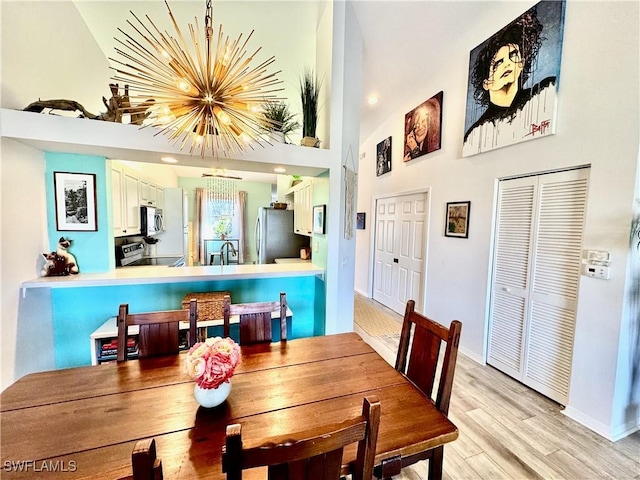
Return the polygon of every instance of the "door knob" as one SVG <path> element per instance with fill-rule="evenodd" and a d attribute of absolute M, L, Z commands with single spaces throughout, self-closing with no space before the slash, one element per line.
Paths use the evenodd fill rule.
<path fill-rule="evenodd" d="M 394 258 L 393 261 L 395 263 L 399 263 L 399 262 L 398 258 Z"/>

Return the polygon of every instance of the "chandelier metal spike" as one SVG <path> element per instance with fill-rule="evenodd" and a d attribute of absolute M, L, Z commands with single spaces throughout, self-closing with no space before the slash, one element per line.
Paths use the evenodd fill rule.
<path fill-rule="evenodd" d="M 133 33 L 118 29 L 125 39 L 117 39 L 115 51 L 119 59 L 110 58 L 116 72 L 113 80 L 129 85 L 131 98 L 139 107 L 128 108 L 128 112 L 137 114 L 150 112 L 143 125 L 160 128 L 157 134 L 165 134 L 174 145 L 179 145 L 180 149 L 188 148 L 190 154 L 199 151 L 203 158 L 209 151 L 215 157 L 243 152 L 257 144 L 271 143 L 263 138 L 263 133 L 277 125 L 263 115 L 261 106 L 266 102 L 283 100 L 275 94 L 285 89 L 276 87 L 283 82 L 276 78 L 281 71 L 268 73 L 268 69 L 275 61 L 274 55 L 256 66 L 250 67 L 255 57 L 261 50 L 261 46 L 251 55 L 247 56 L 247 46 L 254 30 L 244 39 L 241 33 L 235 41 L 224 37 L 222 24 L 218 30 L 217 41 L 213 42 L 213 10 L 211 0 L 207 0 L 203 30 L 195 17 L 195 24 L 188 23 L 188 35 L 183 34 L 166 0 L 164 0 L 176 36 L 163 31 L 145 14 L 146 23 L 130 11 L 135 21 L 126 20 Z M 201 46 L 204 37 L 204 52 Z M 198 32 L 204 32 L 203 38 Z"/>

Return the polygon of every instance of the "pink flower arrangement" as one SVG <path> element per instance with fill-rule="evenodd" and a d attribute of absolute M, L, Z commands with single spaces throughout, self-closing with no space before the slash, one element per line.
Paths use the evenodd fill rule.
<path fill-rule="evenodd" d="M 215 338 L 208 338 L 203 342 L 198 342 L 191 347 L 186 357 L 186 371 L 188 375 L 194 379 L 198 386 L 205 389 L 213 389 L 218 387 L 223 383 L 228 381 L 233 375 L 236 367 L 241 362 L 240 347 L 230 338 L 213 337 Z"/>

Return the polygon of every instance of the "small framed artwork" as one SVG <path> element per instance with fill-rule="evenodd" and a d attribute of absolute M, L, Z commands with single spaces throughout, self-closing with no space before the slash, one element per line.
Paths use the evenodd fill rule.
<path fill-rule="evenodd" d="M 365 229 L 366 221 L 366 213 L 364 212 L 358 212 L 356 215 L 356 228 L 359 229 L 363 230 Z"/>
<path fill-rule="evenodd" d="M 313 207 L 313 234 L 325 234 L 325 225 L 326 205 L 318 205 Z"/>
<path fill-rule="evenodd" d="M 465 201 L 463 202 L 448 202 L 446 210 L 446 221 L 445 236 L 451 237 L 468 238 L 470 206 L 470 201 Z"/>
<path fill-rule="evenodd" d="M 441 91 L 416 107 L 405 115 L 404 138 L 404 155 L 403 160 L 406 162 L 441 148 L 441 135 L 442 113 L 443 92 Z"/>
<path fill-rule="evenodd" d="M 380 176 L 391 171 L 391 143 L 392 137 L 390 136 L 378 144 L 377 143 L 376 156 L 376 170 L 377 176 Z"/>
<path fill-rule="evenodd" d="M 58 231 L 97 231 L 96 186 L 96 174 L 91 174 L 60 172 L 54 172 L 54 185 L 56 212 L 56 223 Z"/>

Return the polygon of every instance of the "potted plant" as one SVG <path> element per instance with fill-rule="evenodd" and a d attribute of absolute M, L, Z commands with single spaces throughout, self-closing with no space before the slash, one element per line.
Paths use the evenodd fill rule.
<path fill-rule="evenodd" d="M 220 216 L 214 226 L 214 232 L 220 239 L 225 240 L 228 235 L 230 235 L 232 229 L 232 225 L 231 218 L 224 216 Z"/>
<path fill-rule="evenodd" d="M 303 180 L 301 176 L 296 174 L 292 175 L 291 187 L 292 187 L 302 182 Z"/>
<path fill-rule="evenodd" d="M 306 146 L 319 147 L 320 140 L 316 136 L 316 130 L 318 114 L 318 105 L 320 84 L 314 71 L 309 68 L 304 71 L 300 80 L 300 89 L 303 117 L 303 138 L 300 145 Z"/>
<path fill-rule="evenodd" d="M 288 135 L 298 129 L 301 125 L 295 119 L 296 115 L 291 112 L 288 104 L 284 101 L 269 101 L 262 104 L 262 112 L 267 125 L 267 129 L 273 133 L 277 133 L 276 138 L 279 136 L 282 142 L 288 143 Z"/>

